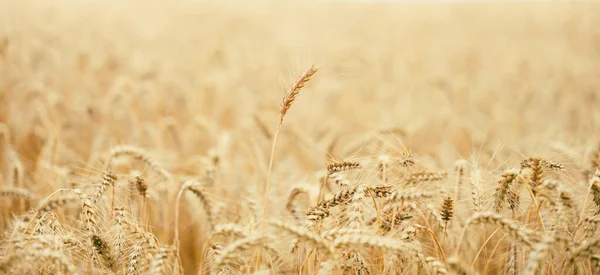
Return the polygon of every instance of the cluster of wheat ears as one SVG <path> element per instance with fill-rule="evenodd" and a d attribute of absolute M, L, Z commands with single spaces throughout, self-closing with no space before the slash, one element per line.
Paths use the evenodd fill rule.
<path fill-rule="evenodd" d="M 514 22 L 531 18 L 511 6 L 491 6 L 499 12 L 509 11 L 520 20 L 472 10 L 468 4 L 455 9 L 422 7 L 423 21 L 408 8 L 398 8 L 399 17 L 388 15 L 388 8 L 351 7 L 338 14 L 338 5 L 321 12 L 310 7 L 300 12 L 284 8 L 244 9 L 225 7 L 226 12 L 190 14 L 187 5 L 164 18 L 161 5 L 130 32 L 120 22 L 132 14 L 91 3 L 89 10 L 50 8 L 40 9 L 36 16 L 18 16 L 38 7 L 13 1 L 13 14 L 0 15 L 0 21 L 12 26 L 0 38 L 0 274 L 600 274 L 600 148 L 594 135 L 598 132 L 597 77 L 590 73 L 598 56 L 587 27 L 598 21 L 596 14 L 549 8 L 533 17 L 529 25 Z M 280 61 L 295 45 L 312 44 L 319 66 L 302 67 L 282 91 L 283 99 L 279 107 L 266 91 Z M 347 19 L 371 12 L 369 25 Z M 512 49 L 495 30 L 522 44 Z M 560 40 L 563 26 L 571 40 Z M 518 156 L 501 148 L 506 145 L 519 152 Z M 210 21 L 218 31 L 202 26 Z M 345 73 L 352 76 L 326 82 Z M 272 41 L 281 41 L 282 46 L 269 46 Z M 97 18 L 88 27 L 86 17 Z M 471 128 L 459 124 L 471 120 Z"/>
<path fill-rule="evenodd" d="M 422 170 L 408 150 L 398 157 L 381 154 L 374 159 L 359 161 L 336 161 L 328 164 L 318 178 L 318 184 L 298 184 L 291 187 L 285 205 L 290 217 L 285 219 L 268 217 L 266 211 L 270 206 L 269 188 L 278 134 L 287 112 L 305 85 L 318 70 L 311 66 L 288 90 L 281 105 L 278 129 L 274 132 L 268 175 L 264 188 L 264 199 L 258 202 L 252 195 L 245 198 L 250 215 L 247 221 L 227 219 L 219 202 L 211 199 L 220 157 L 215 151 L 205 159 L 206 167 L 202 177 L 188 177 L 172 173 L 155 161 L 143 148 L 120 144 L 101 155 L 105 169 L 89 189 L 61 188 L 40 199 L 23 185 L 25 172 L 16 157 L 12 161 L 8 179 L 0 191 L 4 205 L 3 228 L 8 231 L 3 235 L 3 255 L 0 262 L 0 270 L 5 273 L 77 274 L 82 273 L 153 274 L 180 273 L 184 272 L 180 259 L 180 209 L 196 207 L 203 211 L 206 234 L 200 271 L 226 274 L 259 272 L 278 273 L 382 273 L 419 272 L 431 274 L 475 274 L 475 260 L 460 258 L 461 250 L 469 247 L 473 230 L 494 230 L 485 243 L 497 232 L 508 239 L 507 271 L 512 275 L 521 270 L 528 275 L 547 269 L 555 272 L 600 271 L 600 238 L 594 233 L 600 218 L 600 148 L 594 152 L 584 176 L 590 183 L 583 203 L 576 201 L 568 187 L 551 176 L 564 170 L 564 166 L 551 160 L 534 157 L 523 158 L 520 166 L 506 170 L 498 177 L 491 204 L 481 191 L 482 179 L 478 166 L 465 160 L 457 160 L 452 172 Z M 464 220 L 454 216 L 455 204 L 466 191 L 471 193 L 473 214 Z M 174 237 L 161 243 L 148 225 L 149 215 L 164 221 Z M 441 194 L 429 185 L 450 178 L 455 182 L 454 193 Z M 3 126 L 2 150 L 10 155 L 9 132 Z M 597 209 L 596 215 L 585 214 L 589 196 Z M 182 204 L 182 196 L 192 194 L 200 204 Z M 297 201 L 304 195 L 312 205 L 303 209 Z M 365 161 L 376 165 L 375 171 L 364 171 Z M 487 257 L 499 252 L 500 240 Z M 523 196 L 530 197 L 531 203 L 525 205 L 520 201 Z M 423 247 L 433 243 L 434 249 L 427 254 Z M 41 158 L 36 165 L 47 165 L 47 159 Z M 153 213 L 147 212 L 151 203 L 156 204 Z M 450 239 L 447 234 L 458 231 L 457 235 Z M 288 238 L 287 246 L 281 246 L 283 238 Z M 176 193 L 169 186 L 179 186 Z M 489 261 L 482 271 L 487 272 Z M 553 255 L 557 260 L 547 261 Z M 148 176 L 154 183 L 148 184 Z M 480 257 L 482 246 L 476 257 Z"/>

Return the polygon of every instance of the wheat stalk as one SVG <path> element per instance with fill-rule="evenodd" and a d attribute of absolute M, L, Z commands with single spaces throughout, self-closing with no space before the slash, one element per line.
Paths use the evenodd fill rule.
<path fill-rule="evenodd" d="M 267 178 L 264 189 L 263 210 L 263 225 L 269 202 L 268 201 L 269 192 L 271 180 L 273 163 L 274 159 L 275 149 L 278 136 L 285 116 L 287 112 L 296 98 L 299 94 L 301 90 L 317 71 L 317 68 L 311 65 L 311 67 L 303 73 L 300 77 L 288 90 L 283 98 L 283 99 L 280 111 L 280 117 L 278 125 L 274 135 L 273 134 L 273 139 L 269 163 L 267 175 Z"/>

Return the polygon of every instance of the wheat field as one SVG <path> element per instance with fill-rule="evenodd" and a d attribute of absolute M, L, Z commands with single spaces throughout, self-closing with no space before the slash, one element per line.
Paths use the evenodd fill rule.
<path fill-rule="evenodd" d="M 25 1 L 0 0 L 0 274 L 600 274 L 600 151 L 600 4 L 592 2 L 488 3 L 466 2 L 448 3 L 254 2 Z"/>

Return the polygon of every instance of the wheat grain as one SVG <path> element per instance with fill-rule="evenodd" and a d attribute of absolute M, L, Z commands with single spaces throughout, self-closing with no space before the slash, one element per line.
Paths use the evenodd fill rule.
<path fill-rule="evenodd" d="M 361 165 L 357 162 L 345 161 L 339 161 L 341 162 L 336 162 L 328 164 L 327 166 L 327 170 L 329 174 L 332 174 L 344 171 L 359 169 Z"/>
<path fill-rule="evenodd" d="M 454 200 L 458 202 L 461 198 L 461 188 L 463 184 L 464 181 L 465 171 L 467 167 L 468 163 L 466 160 L 457 160 L 455 163 L 455 178 L 456 176 L 455 191 Z"/>
<path fill-rule="evenodd" d="M 280 112 L 280 120 L 279 124 L 282 124 L 284 118 L 287 112 L 296 98 L 299 94 L 301 90 L 305 85 L 316 73 L 318 69 L 314 65 L 310 65 L 312 66 L 304 72 L 298 79 L 297 81 L 292 84 L 292 85 L 287 91 L 282 101 Z"/>
<path fill-rule="evenodd" d="M 91 238 L 92 246 L 95 252 L 96 253 L 101 257 L 103 265 L 110 269 L 114 271 L 116 266 L 115 267 L 116 264 L 113 256 L 112 255 L 112 250 L 108 245 L 108 243 L 97 235 L 92 235 Z"/>
<path fill-rule="evenodd" d="M 503 210 L 503 206 L 507 196 L 510 191 L 510 187 L 518 175 L 518 171 L 514 169 L 506 170 L 502 175 L 502 179 L 498 180 L 496 191 L 494 197 L 494 212 L 499 213 Z"/>

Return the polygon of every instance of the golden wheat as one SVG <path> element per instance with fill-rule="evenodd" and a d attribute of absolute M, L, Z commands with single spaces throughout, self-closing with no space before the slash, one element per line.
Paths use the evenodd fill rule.
<path fill-rule="evenodd" d="M 592 26 L 600 25 L 600 5 L 592 2 L 560 3 L 354 3 L 348 2 L 286 3 L 149 3 L 59 0 L 49 1 L 0 1 L 0 44 L 0 274 L 516 274 L 595 274 L 600 272 L 600 165 L 598 73 L 599 35 Z"/>

